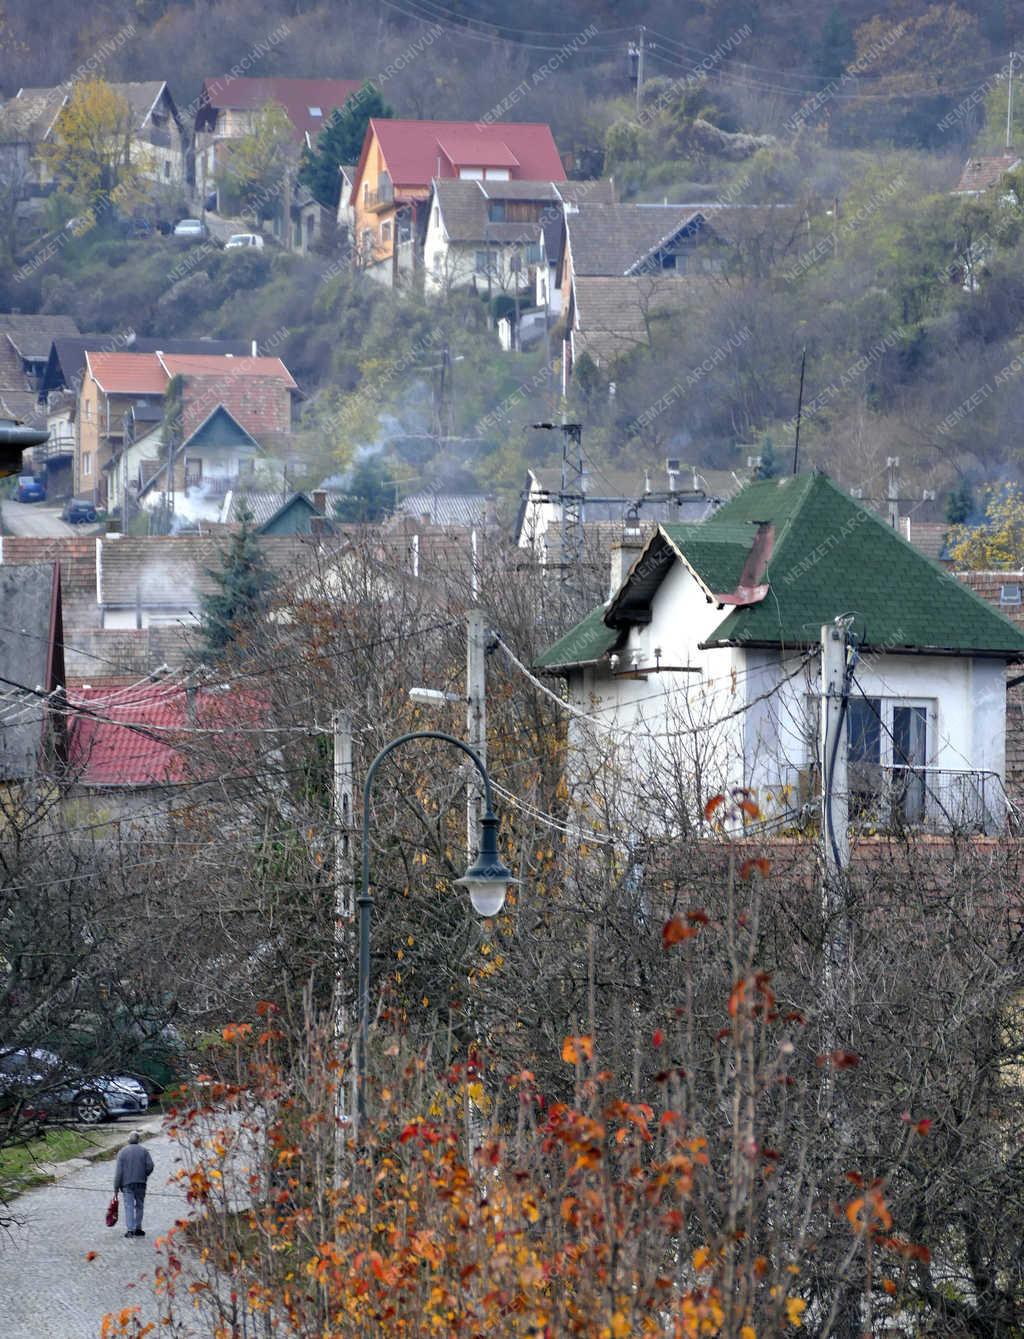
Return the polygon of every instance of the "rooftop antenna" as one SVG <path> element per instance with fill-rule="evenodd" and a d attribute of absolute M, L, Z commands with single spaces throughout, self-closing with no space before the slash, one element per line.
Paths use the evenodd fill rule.
<path fill-rule="evenodd" d="M 796 475 L 798 470 L 799 444 L 804 386 L 806 359 L 806 345 L 802 351 L 798 401 L 796 420 L 793 465 L 792 474 Z"/>

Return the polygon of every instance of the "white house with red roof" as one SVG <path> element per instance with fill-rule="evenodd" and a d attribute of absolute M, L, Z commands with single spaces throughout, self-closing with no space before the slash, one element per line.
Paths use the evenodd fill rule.
<path fill-rule="evenodd" d="M 371 119 L 352 183 L 353 248 L 361 266 L 374 277 L 393 286 L 400 274 L 417 269 L 427 226 L 433 181 L 453 180 L 484 182 L 564 182 L 566 173 L 549 125 L 534 123 L 484 123 Z"/>

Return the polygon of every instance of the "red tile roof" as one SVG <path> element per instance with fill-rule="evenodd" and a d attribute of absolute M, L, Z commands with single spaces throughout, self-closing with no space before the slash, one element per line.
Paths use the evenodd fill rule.
<path fill-rule="evenodd" d="M 514 179 L 563 181 L 565 173 L 550 127 L 539 123 L 503 123 L 481 124 L 469 122 L 426 121 L 373 118 L 369 128 L 376 134 L 391 180 L 396 187 L 428 187 L 435 177 L 447 178 L 458 177 L 459 167 L 507 167 Z M 361 174 L 370 137 L 368 133 L 356 178 Z"/>
<path fill-rule="evenodd" d="M 174 785 L 199 778 L 216 765 L 218 772 L 231 768 L 231 754 L 238 754 L 245 739 L 259 739 L 260 735 L 246 735 L 246 728 L 259 727 L 266 718 L 265 704 L 256 694 L 244 689 L 199 688 L 195 691 L 191 718 L 187 691 L 179 679 L 172 683 L 149 683 L 124 687 L 110 685 L 82 687 L 69 691 L 70 735 L 70 766 L 79 784 L 98 787 L 136 787 Z M 206 756 L 213 733 L 223 731 L 226 749 L 217 749 L 217 764 Z M 198 752 L 189 746 L 199 742 Z"/>
<path fill-rule="evenodd" d="M 220 355 L 182 354 L 157 354 L 168 376 L 214 376 L 230 381 L 249 376 L 275 378 L 281 381 L 290 389 L 297 389 L 296 383 L 280 358 L 263 356 L 253 357 L 239 357 Z"/>
<path fill-rule="evenodd" d="M 168 377 L 155 354 L 86 351 L 85 357 L 90 373 L 105 394 L 163 394 L 166 388 Z"/>
<path fill-rule="evenodd" d="M 332 111 L 341 108 L 348 98 L 359 91 L 361 84 L 356 80 L 285 78 L 237 78 L 228 74 L 204 79 L 201 104 L 215 108 L 257 110 L 271 102 L 283 106 L 295 130 L 296 139 L 302 139 L 308 133 L 313 141 L 324 127 Z M 320 108 L 320 117 L 312 115 L 310 108 Z"/>
<path fill-rule="evenodd" d="M 959 181 L 953 193 L 958 194 L 970 194 L 981 193 L 997 184 L 1004 174 L 1013 170 L 1022 162 L 1020 156 L 1010 151 L 1000 155 L 972 157 L 965 164 Z"/>

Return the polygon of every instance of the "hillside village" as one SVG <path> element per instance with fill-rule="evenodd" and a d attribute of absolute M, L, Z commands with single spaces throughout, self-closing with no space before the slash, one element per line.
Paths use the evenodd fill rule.
<path fill-rule="evenodd" d="M 232 6 L 170 1 L 110 19 L 108 36 L 43 42 L 21 3 L 0 24 L 26 71 L 0 80 L 0 1226 L 0 1329 L 5 1337 L 281 1335 L 712 1336 L 1017 1336 L 1024 1325 L 1021 1036 L 1024 815 L 1024 505 L 1019 440 L 1024 323 L 1024 108 L 1012 17 L 927 5 L 817 16 L 807 65 L 790 50 L 788 9 L 678 16 L 656 3 L 616 15 L 482 14 L 430 4 L 339 11 L 347 55 L 316 4 L 261 12 L 258 40 Z M 114 1154 L 139 1136 L 153 1158 L 148 1209 L 117 1179 L 128 1231 L 102 1228 Z M 971 50 L 953 79 L 946 60 L 954 37 Z"/>

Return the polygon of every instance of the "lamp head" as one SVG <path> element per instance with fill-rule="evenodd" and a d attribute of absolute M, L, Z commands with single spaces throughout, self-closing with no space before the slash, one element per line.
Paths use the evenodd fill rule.
<path fill-rule="evenodd" d="M 492 812 L 488 811 L 481 821 L 481 837 L 479 854 L 464 876 L 454 882 L 468 890 L 474 910 L 483 918 L 497 915 L 502 909 L 509 886 L 517 881 L 502 861 L 498 851 L 497 838 L 498 820 Z"/>

